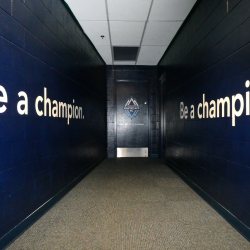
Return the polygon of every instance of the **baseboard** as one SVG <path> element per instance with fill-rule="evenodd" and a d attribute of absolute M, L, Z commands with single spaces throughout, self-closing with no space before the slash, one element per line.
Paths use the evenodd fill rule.
<path fill-rule="evenodd" d="M 61 199 L 71 190 L 85 177 L 99 164 L 107 157 L 103 157 L 91 164 L 81 175 L 76 178 L 58 193 L 41 206 L 10 231 L 6 234 L 0 239 L 0 249 L 4 249 L 8 246 L 18 237 L 23 233 L 39 219 L 50 209 Z"/>
<path fill-rule="evenodd" d="M 171 169 L 183 179 L 198 195 L 212 207 L 230 224 L 247 240 L 250 241 L 250 228 L 249 228 L 243 223 L 239 220 L 231 213 L 225 208 L 215 200 L 203 190 L 193 182 L 185 175 L 175 167 L 175 163 L 170 160 L 169 160 L 167 161 L 166 162 L 167 166 Z"/>

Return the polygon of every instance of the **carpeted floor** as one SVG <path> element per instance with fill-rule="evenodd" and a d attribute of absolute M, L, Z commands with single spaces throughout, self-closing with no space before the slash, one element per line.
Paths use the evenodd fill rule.
<path fill-rule="evenodd" d="M 124 158 L 122 159 L 107 159 L 102 163 L 67 195 L 11 245 L 6 249 L 11 250 L 86 250 L 162 250 L 166 249 L 173 250 L 228 250 L 245 250 L 250 249 L 250 243 L 246 240 L 236 231 L 218 214 L 192 190 L 160 160 L 141 158 Z"/>

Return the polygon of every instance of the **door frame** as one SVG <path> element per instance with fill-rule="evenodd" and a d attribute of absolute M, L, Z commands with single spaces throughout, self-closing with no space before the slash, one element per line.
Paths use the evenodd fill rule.
<path fill-rule="evenodd" d="M 148 99 L 148 157 L 149 159 L 150 147 L 150 111 L 150 107 L 149 88 L 149 80 L 142 79 L 136 80 L 138 79 L 120 78 L 115 78 L 114 81 L 114 120 L 114 148 L 115 150 L 114 155 L 116 159 L 117 157 L 117 83 L 122 82 L 132 82 L 145 83 L 147 87 Z"/>
<path fill-rule="evenodd" d="M 165 97 L 166 79 L 166 74 L 165 72 L 160 76 L 159 81 L 159 87 L 160 105 L 160 141 L 159 139 L 160 144 L 159 146 L 160 158 L 163 159 L 165 158 L 166 146 L 166 137 L 167 135 L 166 130 L 165 117 L 166 119 L 165 108 Z"/>

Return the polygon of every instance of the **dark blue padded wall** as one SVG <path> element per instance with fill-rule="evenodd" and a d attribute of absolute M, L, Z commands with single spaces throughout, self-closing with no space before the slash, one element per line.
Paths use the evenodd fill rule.
<path fill-rule="evenodd" d="M 200 0 L 197 4 L 168 49 L 159 64 L 159 70 L 164 86 L 165 146 L 166 159 L 168 164 L 174 166 L 244 224 L 250 228 L 250 215 L 249 211 L 250 201 L 250 128 L 249 103 L 250 57 L 250 4 L 248 0 L 221 1 L 217 0 L 213 1 Z M 218 99 L 229 100 L 229 107 L 225 103 L 224 117 L 222 117 L 222 105 Z M 198 109 L 200 103 L 200 119 L 198 115 Z M 191 105 L 195 106 L 193 115 Z M 185 106 L 188 110 L 186 119 Z M 203 102 L 203 94 L 205 94 L 205 99 Z M 209 111 L 207 116 L 207 106 Z"/>
<path fill-rule="evenodd" d="M 63 1 L 57 0 L 2 0 L 0 6 L 0 138 L 0 238 L 70 183 L 90 166 L 102 158 L 106 156 L 106 68 L 105 64 L 91 43 L 81 30 Z M 60 101 L 62 105 L 66 105 L 66 109 L 60 106 Z M 47 103 L 44 108 L 45 98 Z"/>

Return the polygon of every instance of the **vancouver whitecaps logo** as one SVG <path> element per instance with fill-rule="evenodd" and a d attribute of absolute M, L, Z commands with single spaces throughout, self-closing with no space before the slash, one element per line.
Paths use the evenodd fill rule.
<path fill-rule="evenodd" d="M 136 100 L 131 97 L 132 98 L 128 100 L 124 107 L 125 113 L 126 111 L 127 116 L 131 118 L 131 120 L 132 120 L 134 116 L 135 118 L 138 113 L 140 109 L 140 108 Z"/>

